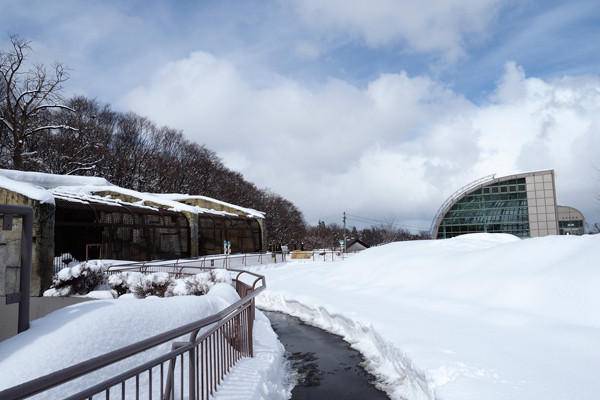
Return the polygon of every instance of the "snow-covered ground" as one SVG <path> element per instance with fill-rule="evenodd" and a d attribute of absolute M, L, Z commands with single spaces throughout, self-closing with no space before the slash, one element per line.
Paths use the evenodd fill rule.
<path fill-rule="evenodd" d="M 400 242 L 367 250 L 338 263 L 320 263 L 275 265 L 260 268 L 260 273 L 266 275 L 268 290 L 258 297 L 257 304 L 264 309 L 283 311 L 329 331 L 339 334 L 366 356 L 368 369 L 381 379 L 380 386 L 394 399 L 493 399 L 529 400 L 599 399 L 600 392 L 600 236 L 553 236 L 523 240 L 507 235 L 476 234 L 438 241 Z"/>
<path fill-rule="evenodd" d="M 339 262 L 316 262 L 296 261 L 249 268 L 267 276 L 267 290 L 258 297 L 257 304 L 264 309 L 283 311 L 342 336 L 366 357 L 368 369 L 380 379 L 379 385 L 394 399 L 528 399 L 600 399 L 600 267 L 600 236 L 555 236 L 523 240 L 507 235 L 476 234 L 447 240 L 402 242 L 370 249 Z M 69 307 L 33 322 L 30 330 L 0 343 L 0 389 L 68 364 L 132 342 L 163 329 L 163 324 L 180 324 L 220 310 L 236 298 L 230 287 L 220 283 L 206 296 L 185 296 L 165 298 L 102 300 Z M 215 397 L 221 399 L 284 399 L 290 396 L 282 347 L 264 316 L 260 312 L 254 329 L 256 358 L 242 360 L 225 379 Z M 160 328 L 152 323 L 160 318 Z"/>
<path fill-rule="evenodd" d="M 121 296 L 118 300 L 112 299 L 95 300 L 64 308 L 32 322 L 29 330 L 0 343 L 0 391 L 105 353 L 219 312 L 240 298 L 231 284 L 217 283 L 204 296 L 149 297 L 145 299 L 136 299 L 130 295 Z M 255 357 L 240 360 L 233 371 L 227 377 L 227 383 L 215 398 L 222 399 L 284 399 L 289 397 L 289 387 L 283 349 L 264 314 L 258 311 L 254 327 L 254 347 Z M 148 351 L 136 358 L 122 361 L 115 366 L 107 368 L 35 397 L 46 399 L 64 398 L 73 393 L 141 363 L 170 351 L 170 343 Z M 109 291 L 90 293 L 92 298 L 111 297 Z M 149 398 L 144 381 L 148 377 L 142 376 L 141 398 Z M 154 397 L 160 397 L 158 393 L 154 393 Z M 160 387 L 156 384 L 155 391 Z"/>

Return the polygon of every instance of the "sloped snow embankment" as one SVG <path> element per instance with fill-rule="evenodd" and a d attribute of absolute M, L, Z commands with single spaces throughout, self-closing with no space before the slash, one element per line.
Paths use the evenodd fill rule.
<path fill-rule="evenodd" d="M 150 297 L 145 299 L 135 299 L 125 295 L 121 299 L 99 300 L 82 303 L 64 308 L 32 322 L 29 330 L 0 343 L 0 391 L 27 381 L 67 367 L 216 313 L 240 299 L 235 290 L 230 284 L 216 283 L 205 296 L 180 296 L 165 298 Z M 261 312 L 257 312 L 253 333 L 255 357 L 240 360 L 233 368 L 219 389 L 217 398 L 272 399 L 285 399 L 290 397 L 285 367 L 284 350 L 266 318 Z M 64 398 L 97 382 L 140 364 L 144 360 L 148 360 L 168 352 L 172 344 L 167 343 L 150 350 L 35 397 L 47 399 Z M 147 375 L 142 375 L 140 380 L 141 398 L 148 398 L 147 387 Z M 161 386 L 157 384 L 153 386 L 157 391 Z M 158 392 L 153 397 L 161 397 Z"/>
<path fill-rule="evenodd" d="M 341 262 L 331 263 L 280 264 L 256 268 L 267 277 L 268 287 L 256 300 L 261 309 L 286 312 L 314 325 L 342 336 L 366 357 L 366 368 L 380 380 L 379 385 L 394 399 L 499 399 L 527 400 L 535 398 L 554 399 L 596 399 L 600 390 L 596 371 L 600 370 L 600 269 L 596 266 L 600 256 L 600 235 L 577 237 L 554 236 L 522 240 L 509 235 L 476 234 L 440 241 L 401 242 L 370 249 Z"/>
<path fill-rule="evenodd" d="M 433 398 L 433 390 L 427 382 L 426 374 L 419 370 L 407 356 L 390 342 L 381 337 L 370 322 L 353 319 L 343 312 L 337 313 L 329 313 L 328 308 L 315 305 L 309 305 L 305 300 L 301 302 L 287 298 L 284 294 L 271 292 L 267 292 L 260 295 L 260 299 L 257 303 L 261 309 L 272 311 L 280 311 L 299 318 L 305 322 L 340 336 L 365 357 L 364 368 L 379 379 L 378 382 L 374 382 L 378 388 L 384 391 L 394 399 L 412 399 L 417 400 Z"/>

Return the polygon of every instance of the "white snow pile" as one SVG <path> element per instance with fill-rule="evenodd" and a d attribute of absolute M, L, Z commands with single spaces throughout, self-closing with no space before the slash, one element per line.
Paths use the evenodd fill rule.
<path fill-rule="evenodd" d="M 82 263 L 71 263 L 69 267 L 63 268 L 54 276 L 52 286 L 42 294 L 47 297 L 76 295 L 94 298 L 117 298 L 124 295 L 132 295 L 138 298 L 144 298 L 152 296 L 164 297 L 194 295 L 206 295 L 215 284 L 220 283 L 232 284 L 231 273 L 224 269 L 212 269 L 182 278 L 171 278 L 167 272 L 158 272 L 146 274 L 130 271 L 124 271 L 113 274 L 107 275 L 105 271 L 107 266 L 102 260 L 93 260 Z"/>
<path fill-rule="evenodd" d="M 60 310 L 32 322 L 29 330 L 0 343 L 0 391 L 7 388 L 61 369 L 216 313 L 240 298 L 230 284 L 218 283 L 204 296 L 180 296 L 161 299 L 154 297 L 143 300 L 122 297 L 117 300 L 97 300 L 78 304 Z M 289 398 L 289 390 L 284 367 L 283 348 L 263 313 L 257 312 L 257 318 L 253 329 L 255 358 L 240 360 L 226 378 L 217 398 L 278 399 Z M 93 384 L 169 351 L 171 347 L 170 343 L 148 351 L 135 358 L 122 361 L 113 367 L 109 367 L 35 397 L 47 399 L 63 398 L 77 390 L 83 390 Z M 140 382 L 141 398 L 150 398 L 146 382 L 147 375 L 143 375 Z M 153 390 L 159 391 L 160 385 L 156 383 Z M 160 393 L 153 393 L 153 398 L 160 398 Z M 127 399 L 135 394 L 128 393 Z M 128 386 L 133 389 L 135 384 Z"/>
<path fill-rule="evenodd" d="M 93 261 L 81 263 L 69 263 L 70 266 L 62 269 L 53 277 L 51 288 L 44 292 L 43 296 L 67 296 L 79 294 L 80 295 L 86 294 L 95 288 L 101 286 L 104 282 L 105 278 L 104 273 L 104 265 L 101 261 L 93 260 Z"/>
<path fill-rule="evenodd" d="M 342 262 L 302 264 L 290 263 L 258 268 L 267 278 L 268 290 L 259 296 L 256 304 L 263 309 L 282 311 L 299 317 L 305 321 L 342 336 L 365 356 L 367 369 L 379 378 L 378 385 L 394 399 L 476 399 L 531 400 L 598 399 L 600 395 L 600 277 L 600 236 L 553 236 L 522 240 L 509 235 L 475 234 L 447 240 L 402 242 L 369 249 Z"/>
<path fill-rule="evenodd" d="M 185 278 L 175 280 L 169 289 L 169 295 L 177 296 L 188 295 L 201 295 L 208 292 L 215 283 L 225 283 L 232 284 L 231 273 L 225 269 L 213 269 L 206 272 L 199 273 Z"/>

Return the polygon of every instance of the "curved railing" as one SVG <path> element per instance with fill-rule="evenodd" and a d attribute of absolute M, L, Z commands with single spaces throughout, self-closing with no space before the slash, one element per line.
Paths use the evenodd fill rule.
<path fill-rule="evenodd" d="M 140 398 L 140 382 L 147 382 L 146 393 L 156 394 L 153 398 L 170 399 L 175 397 L 194 399 L 207 399 L 215 392 L 225 375 L 240 358 L 253 355 L 252 332 L 255 311 L 254 298 L 267 287 L 264 276 L 247 271 L 229 269 L 238 273 L 234 280 L 241 299 L 219 313 L 168 331 L 144 340 L 0 392 L 0 399 L 7 400 L 26 398 L 49 390 L 131 357 L 138 355 L 145 351 L 175 340 L 189 334 L 189 340 L 182 342 L 173 342 L 171 351 L 72 395 L 68 399 L 92 399 L 96 395 L 100 395 L 102 399 L 119 398 Z M 193 269 L 208 269 L 198 266 L 187 266 Z M 177 268 L 173 268 L 172 273 L 177 274 Z M 133 270 L 134 266 L 130 265 L 128 270 Z"/>
<path fill-rule="evenodd" d="M 484 183 L 493 180 L 495 177 L 495 173 L 487 176 L 483 177 L 469 183 L 458 190 L 454 193 L 441 205 L 436 214 L 432 222 L 430 229 L 430 234 L 431 238 L 435 239 L 435 231 L 438 224 L 441 219 L 448 209 L 454 202 L 457 199 L 465 193 L 474 188 Z"/>
<path fill-rule="evenodd" d="M 268 263 L 286 262 L 288 254 L 280 252 L 274 253 L 269 252 L 267 253 L 223 254 L 202 256 L 195 258 L 186 258 L 174 260 L 158 260 L 120 264 L 116 263 L 106 269 L 110 273 L 114 273 L 118 271 L 131 270 L 142 272 L 158 272 L 162 271 L 171 273 L 172 269 L 180 269 L 185 267 L 202 268 L 220 268 L 231 269 Z"/>

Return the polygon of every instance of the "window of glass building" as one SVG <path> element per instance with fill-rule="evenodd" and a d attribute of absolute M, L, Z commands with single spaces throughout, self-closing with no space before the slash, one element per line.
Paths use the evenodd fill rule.
<path fill-rule="evenodd" d="M 440 223 L 438 230 L 437 238 L 449 238 L 463 234 L 484 232 L 493 233 L 509 233 L 521 237 L 530 237 L 527 196 L 525 178 L 520 178 L 493 183 L 474 190 L 466 194 L 447 211 Z"/>

